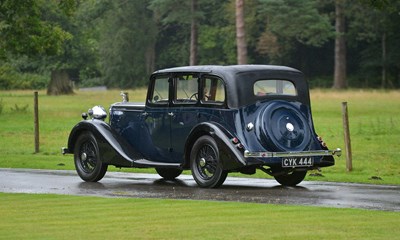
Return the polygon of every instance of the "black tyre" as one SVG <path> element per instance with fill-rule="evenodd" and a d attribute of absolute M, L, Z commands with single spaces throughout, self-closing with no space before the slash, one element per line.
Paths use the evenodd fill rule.
<path fill-rule="evenodd" d="M 166 180 L 173 180 L 177 177 L 182 173 L 182 171 L 181 169 L 171 168 L 156 168 L 157 173 Z"/>
<path fill-rule="evenodd" d="M 304 180 L 305 177 L 307 173 L 307 171 L 295 171 L 287 174 L 274 176 L 275 180 L 284 186 L 295 186 Z"/>
<path fill-rule="evenodd" d="M 219 151 L 217 145 L 215 141 L 212 137 L 208 136 L 202 136 L 195 142 L 191 151 L 190 158 L 190 166 L 192 173 L 193 177 L 196 182 L 200 187 L 209 188 L 216 188 L 222 185 L 225 180 L 227 176 L 227 172 L 222 169 L 219 160 Z"/>
<path fill-rule="evenodd" d="M 101 161 L 99 157 L 99 153 L 98 144 L 96 139 L 91 132 L 83 132 L 78 138 L 75 145 L 74 150 L 74 161 L 76 170 L 78 174 L 84 181 L 91 182 L 97 182 L 103 178 L 107 170 L 108 166 Z"/>

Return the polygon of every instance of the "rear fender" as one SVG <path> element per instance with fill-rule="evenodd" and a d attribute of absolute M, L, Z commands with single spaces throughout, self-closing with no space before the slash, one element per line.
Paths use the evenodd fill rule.
<path fill-rule="evenodd" d="M 217 143 L 220 154 L 220 162 L 222 166 L 223 170 L 232 170 L 240 168 L 246 165 L 246 161 L 242 152 L 233 144 L 231 140 L 234 137 L 227 130 L 220 125 L 216 123 L 210 122 L 204 122 L 195 126 L 190 133 L 187 139 L 185 146 L 185 152 L 184 154 L 185 158 L 185 162 L 184 167 L 189 169 L 190 163 L 190 153 L 193 146 L 196 140 L 200 137 L 204 135 L 208 135 L 212 137 Z"/>
<path fill-rule="evenodd" d="M 75 145 L 77 139 L 82 133 L 87 131 L 92 133 L 95 137 L 97 141 L 99 146 L 100 156 L 101 161 L 107 164 L 114 165 L 120 167 L 132 167 L 135 160 L 141 159 L 143 158 L 140 153 L 131 147 L 115 130 L 111 128 L 109 124 L 108 124 L 103 121 L 94 119 L 92 120 L 85 120 L 80 122 L 73 127 L 69 136 L 68 143 L 68 149 L 67 153 L 74 153 Z"/>

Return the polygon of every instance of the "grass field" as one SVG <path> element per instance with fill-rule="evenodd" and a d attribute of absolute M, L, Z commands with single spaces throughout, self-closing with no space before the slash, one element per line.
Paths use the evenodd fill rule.
<path fill-rule="evenodd" d="M 400 231 L 398 227 L 399 213 L 350 209 L 341 209 L 258 204 L 221 202 L 166 200 L 102 198 L 48 195 L 0 194 L 0 239 L 299 239 L 399 239 Z"/>
<path fill-rule="evenodd" d="M 341 102 L 346 101 L 349 107 L 350 127 L 353 155 L 353 172 L 346 172 L 345 157 L 337 158 L 336 166 L 322 169 L 322 177 L 313 177 L 307 176 L 306 180 L 359 182 L 383 184 L 400 184 L 400 166 L 400 91 L 373 91 L 351 90 L 347 91 L 313 90 L 311 94 L 313 116 L 316 130 L 332 148 L 344 148 L 341 109 Z M 114 90 L 103 92 L 83 92 L 77 91 L 75 95 L 67 96 L 47 96 L 43 91 L 39 93 L 40 131 L 40 153 L 34 155 L 33 116 L 33 91 L 0 91 L 0 103 L 3 109 L 0 115 L 0 167 L 52 169 L 73 169 L 72 156 L 61 156 L 60 147 L 65 146 L 71 128 L 81 119 L 80 115 L 94 105 L 102 105 L 107 108 L 112 103 L 120 101 L 119 91 Z M 131 101 L 143 101 L 146 93 L 145 88 L 129 92 Z M 269 177 L 260 171 L 254 177 Z M 132 171 L 153 171 L 136 169 Z M 120 170 L 111 167 L 110 170 Z"/>
<path fill-rule="evenodd" d="M 400 231 L 398 227 L 399 213 L 378 211 L 243 203 L 147 199 L 105 198 L 47 195 L 11 194 L 0 193 L 0 239 L 255 239 L 399 239 Z M 335 166 L 323 169 L 323 177 L 306 177 L 307 180 L 356 182 L 386 184 L 400 184 L 399 174 L 400 142 L 400 91 L 352 91 L 336 92 L 314 89 L 311 93 L 314 121 L 317 131 L 331 147 L 343 147 L 343 136 L 341 114 L 341 102 L 346 100 L 349 104 L 350 125 L 352 140 L 354 170 L 350 173 L 346 172 L 344 157 L 338 158 Z M 72 156 L 61 156 L 60 147 L 65 146 L 70 129 L 81 119 L 80 114 L 94 105 L 100 104 L 108 107 L 111 103 L 120 101 L 119 91 L 97 92 L 78 92 L 72 96 L 51 97 L 40 91 L 40 152 L 34 155 L 33 118 L 33 91 L 0 91 L 0 163 L 0 167 L 51 169 L 73 169 Z M 145 95 L 145 90 L 129 91 L 131 100 L 142 101 Z M 254 177 L 268 177 L 263 173 L 257 173 Z M 373 176 L 383 180 L 372 180 Z"/>

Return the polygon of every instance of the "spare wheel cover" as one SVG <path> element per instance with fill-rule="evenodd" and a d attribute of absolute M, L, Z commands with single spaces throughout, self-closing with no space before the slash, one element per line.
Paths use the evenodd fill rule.
<path fill-rule="evenodd" d="M 262 144 L 270 151 L 302 151 L 307 149 L 310 143 L 311 137 L 311 132 L 310 127 L 306 118 L 300 111 L 296 105 L 287 102 L 279 101 L 275 101 L 267 106 L 260 114 L 258 120 L 258 127 L 260 132 Z"/>

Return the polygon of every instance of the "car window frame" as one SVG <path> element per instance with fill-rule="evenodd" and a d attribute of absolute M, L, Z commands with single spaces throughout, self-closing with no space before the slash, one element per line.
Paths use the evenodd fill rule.
<path fill-rule="evenodd" d="M 173 79 L 172 80 L 171 74 L 158 74 L 160 75 L 155 75 L 151 77 L 146 99 L 146 105 L 153 107 L 161 107 L 159 108 L 166 107 L 170 107 L 171 103 L 171 89 L 172 85 L 171 83 Z M 159 78 L 164 78 L 168 79 L 168 97 L 167 101 L 164 101 L 159 103 L 153 102 L 153 101 L 155 90 L 156 83 L 157 79 L 161 79 Z"/>
<path fill-rule="evenodd" d="M 199 85 L 200 89 L 199 94 L 200 104 L 204 106 L 220 108 L 226 108 L 227 106 L 227 89 L 226 82 L 220 77 L 215 75 L 207 74 L 202 74 Z M 205 82 L 207 78 L 214 78 L 221 82 L 224 89 L 224 100 L 223 102 L 217 101 L 211 102 L 213 101 L 206 101 L 202 100 L 204 99 L 205 88 L 206 82 Z"/>
<path fill-rule="evenodd" d="M 295 82 L 289 79 L 277 78 L 271 78 L 267 79 L 258 79 L 255 81 L 254 82 L 252 88 L 252 95 L 258 98 L 262 98 L 270 96 L 273 97 L 297 97 L 299 96 L 299 92 Z M 283 93 L 278 93 L 278 85 L 277 87 L 276 85 L 277 90 L 276 92 L 266 93 L 262 94 L 264 95 L 259 95 L 254 92 L 255 91 L 255 87 L 258 81 L 259 82 L 261 81 L 276 81 L 276 82 L 277 86 L 278 84 L 279 81 L 283 82 L 287 82 L 291 83 L 294 89 L 295 93 L 296 94 L 286 94 L 282 92 Z"/>
<path fill-rule="evenodd" d="M 172 93 L 171 104 L 173 106 L 184 106 L 191 107 L 199 105 L 199 83 L 201 76 L 201 74 L 196 72 L 181 72 L 177 73 L 172 74 L 172 82 L 173 80 L 172 87 Z M 182 101 L 178 101 L 177 95 L 178 93 L 178 84 L 180 79 L 179 78 L 183 76 L 193 75 L 192 76 L 192 78 L 196 80 L 190 80 L 192 81 L 196 81 L 197 97 L 196 101 L 192 101 L 186 102 Z"/>

